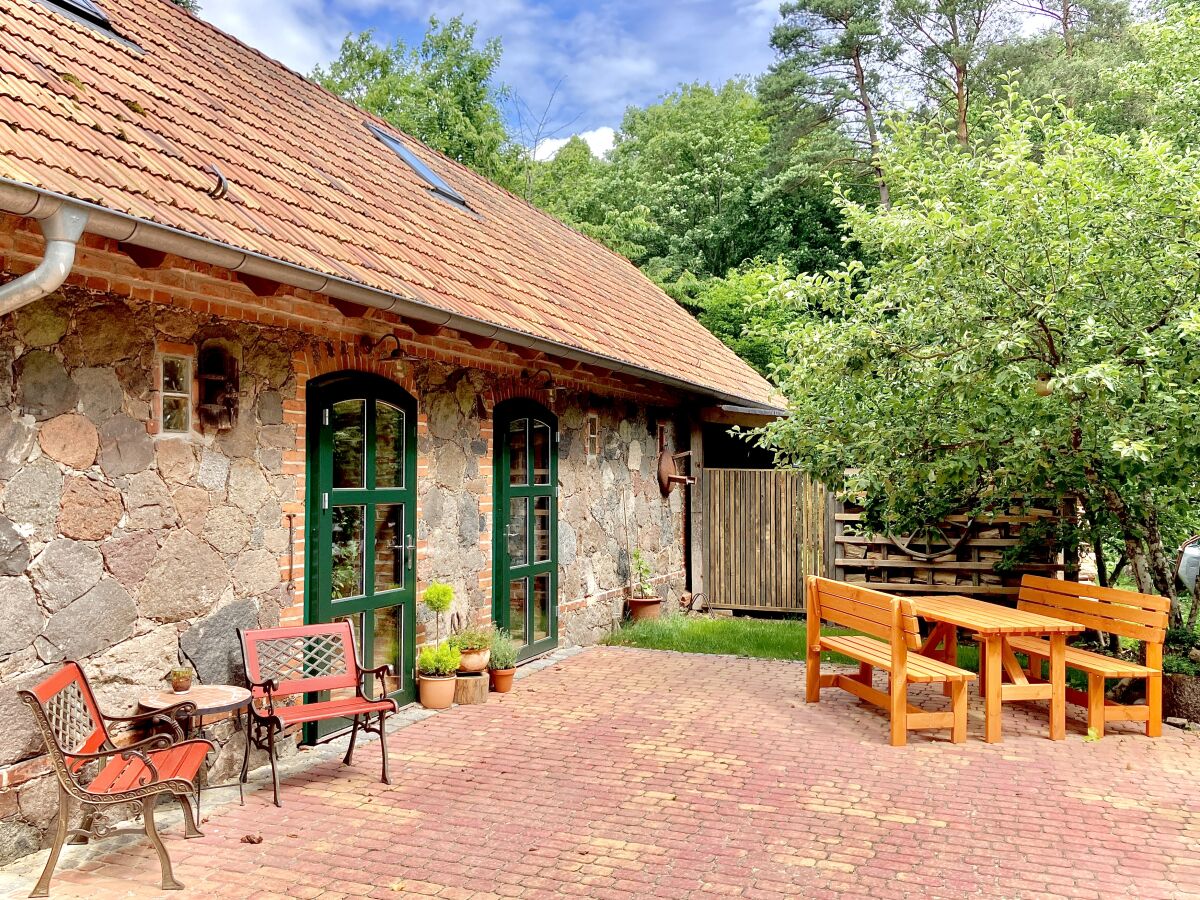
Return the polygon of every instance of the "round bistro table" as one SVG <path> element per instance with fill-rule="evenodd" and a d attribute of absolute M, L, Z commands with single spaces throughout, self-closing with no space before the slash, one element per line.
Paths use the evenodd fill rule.
<path fill-rule="evenodd" d="M 204 717 L 227 713 L 232 713 L 239 729 L 243 731 L 244 743 L 242 773 L 246 770 L 249 757 L 249 739 L 251 692 L 241 686 L 218 684 L 194 684 L 192 688 L 182 693 L 167 689 L 147 693 L 139 699 L 140 706 L 151 711 L 162 710 L 183 702 L 190 702 L 196 706 L 194 715 L 181 717 L 184 723 L 184 733 L 189 737 L 204 736 Z M 241 801 L 244 806 L 244 783 L 240 775 L 236 783 Z M 219 785 L 205 785 L 206 789 L 232 787 L 235 783 Z M 197 793 L 197 819 L 199 819 L 200 792 L 198 788 Z M 243 710 L 246 714 L 243 724 Z"/>

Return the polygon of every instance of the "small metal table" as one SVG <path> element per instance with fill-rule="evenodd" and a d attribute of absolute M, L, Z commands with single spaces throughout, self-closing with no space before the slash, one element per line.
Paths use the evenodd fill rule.
<path fill-rule="evenodd" d="M 196 708 L 194 715 L 185 717 L 183 728 L 187 736 L 204 736 L 204 717 L 227 713 L 232 713 L 237 726 L 243 733 L 245 739 L 241 772 L 243 776 L 248 766 L 250 741 L 249 737 L 251 693 L 248 689 L 233 685 L 215 684 L 196 684 L 188 691 L 180 693 L 169 690 L 160 690 L 143 695 L 138 703 L 147 710 L 158 711 L 183 702 L 193 703 Z M 240 775 L 236 782 L 241 801 L 244 805 L 244 780 Z M 236 783 L 203 786 L 208 789 L 230 787 Z M 200 793 L 197 789 L 197 818 L 199 818 Z"/>
<path fill-rule="evenodd" d="M 920 652 L 956 666 L 958 627 L 978 634 L 981 645 L 980 690 L 985 699 L 985 742 L 1001 741 L 1002 702 L 1045 698 L 1050 701 L 1049 735 L 1052 740 L 1063 740 L 1066 732 L 1065 665 L 1066 636 L 1083 630 L 1083 625 L 958 595 L 912 596 L 914 610 L 918 616 L 937 623 Z M 1007 639 L 1016 635 L 1049 637 L 1049 681 L 1030 681 L 1022 669 Z M 1002 681 L 1006 673 L 1009 683 Z"/>

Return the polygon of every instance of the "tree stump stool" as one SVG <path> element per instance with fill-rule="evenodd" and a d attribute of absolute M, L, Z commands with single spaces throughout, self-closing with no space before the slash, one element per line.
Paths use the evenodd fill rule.
<path fill-rule="evenodd" d="M 487 702 L 488 690 L 488 679 L 486 671 L 478 673 L 459 673 L 455 682 L 454 703 L 461 705 L 481 704 Z"/>

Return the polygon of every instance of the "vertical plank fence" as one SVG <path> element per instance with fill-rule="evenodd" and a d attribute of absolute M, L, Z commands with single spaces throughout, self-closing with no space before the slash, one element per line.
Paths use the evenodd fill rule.
<path fill-rule="evenodd" d="M 738 469 L 704 469 L 703 476 L 705 547 L 705 591 L 711 608 L 776 612 L 800 612 L 804 610 L 804 577 L 809 574 L 826 574 L 829 521 L 829 504 L 826 490 L 799 472 L 782 470 Z"/>

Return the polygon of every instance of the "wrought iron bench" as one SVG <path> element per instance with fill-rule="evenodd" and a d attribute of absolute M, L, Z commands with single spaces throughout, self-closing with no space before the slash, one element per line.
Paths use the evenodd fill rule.
<path fill-rule="evenodd" d="M 364 670 L 358 660 L 350 621 L 336 623 L 249 630 L 239 629 L 247 681 L 254 697 L 250 707 L 253 729 L 249 737 L 258 748 L 267 750 L 271 766 L 275 806 L 281 806 L 277 758 L 277 737 L 290 726 L 342 718 L 353 719 L 353 729 L 343 763 L 350 766 L 359 729 L 380 735 L 383 783 L 390 784 L 385 726 L 387 715 L 397 710 L 397 702 L 387 697 L 384 686 L 378 699 L 371 699 L 365 693 L 364 678 L 372 674 L 384 685 L 384 678 L 393 674 L 389 665 Z M 278 701 L 307 694 L 352 690 L 354 694 L 302 704 L 287 705 Z M 377 725 L 370 724 L 371 716 L 377 716 Z M 241 780 L 248 776 L 244 765 Z"/>
<path fill-rule="evenodd" d="M 195 705 L 185 702 L 154 712 L 128 717 L 106 716 L 99 709 L 85 674 L 77 662 L 69 662 L 31 691 L 19 691 L 19 696 L 32 710 L 58 780 L 60 803 L 51 855 L 30 897 L 48 897 L 50 880 L 68 836 L 78 843 L 118 834 L 145 833 L 160 859 L 163 890 L 180 890 L 184 886 L 174 879 L 170 858 L 155 826 L 154 809 L 159 796 L 170 795 L 183 809 L 186 838 L 200 837 L 189 799 L 197 792 L 196 776 L 213 744 L 206 740 L 186 740 L 177 719 L 194 714 Z M 156 734 L 125 746 L 114 745 L 106 725 L 113 722 L 166 728 L 168 733 Z M 143 817 L 144 829 L 115 827 L 102 809 L 119 804 L 131 804 Z M 83 816 L 79 829 L 69 829 L 71 798 L 82 804 Z"/>

